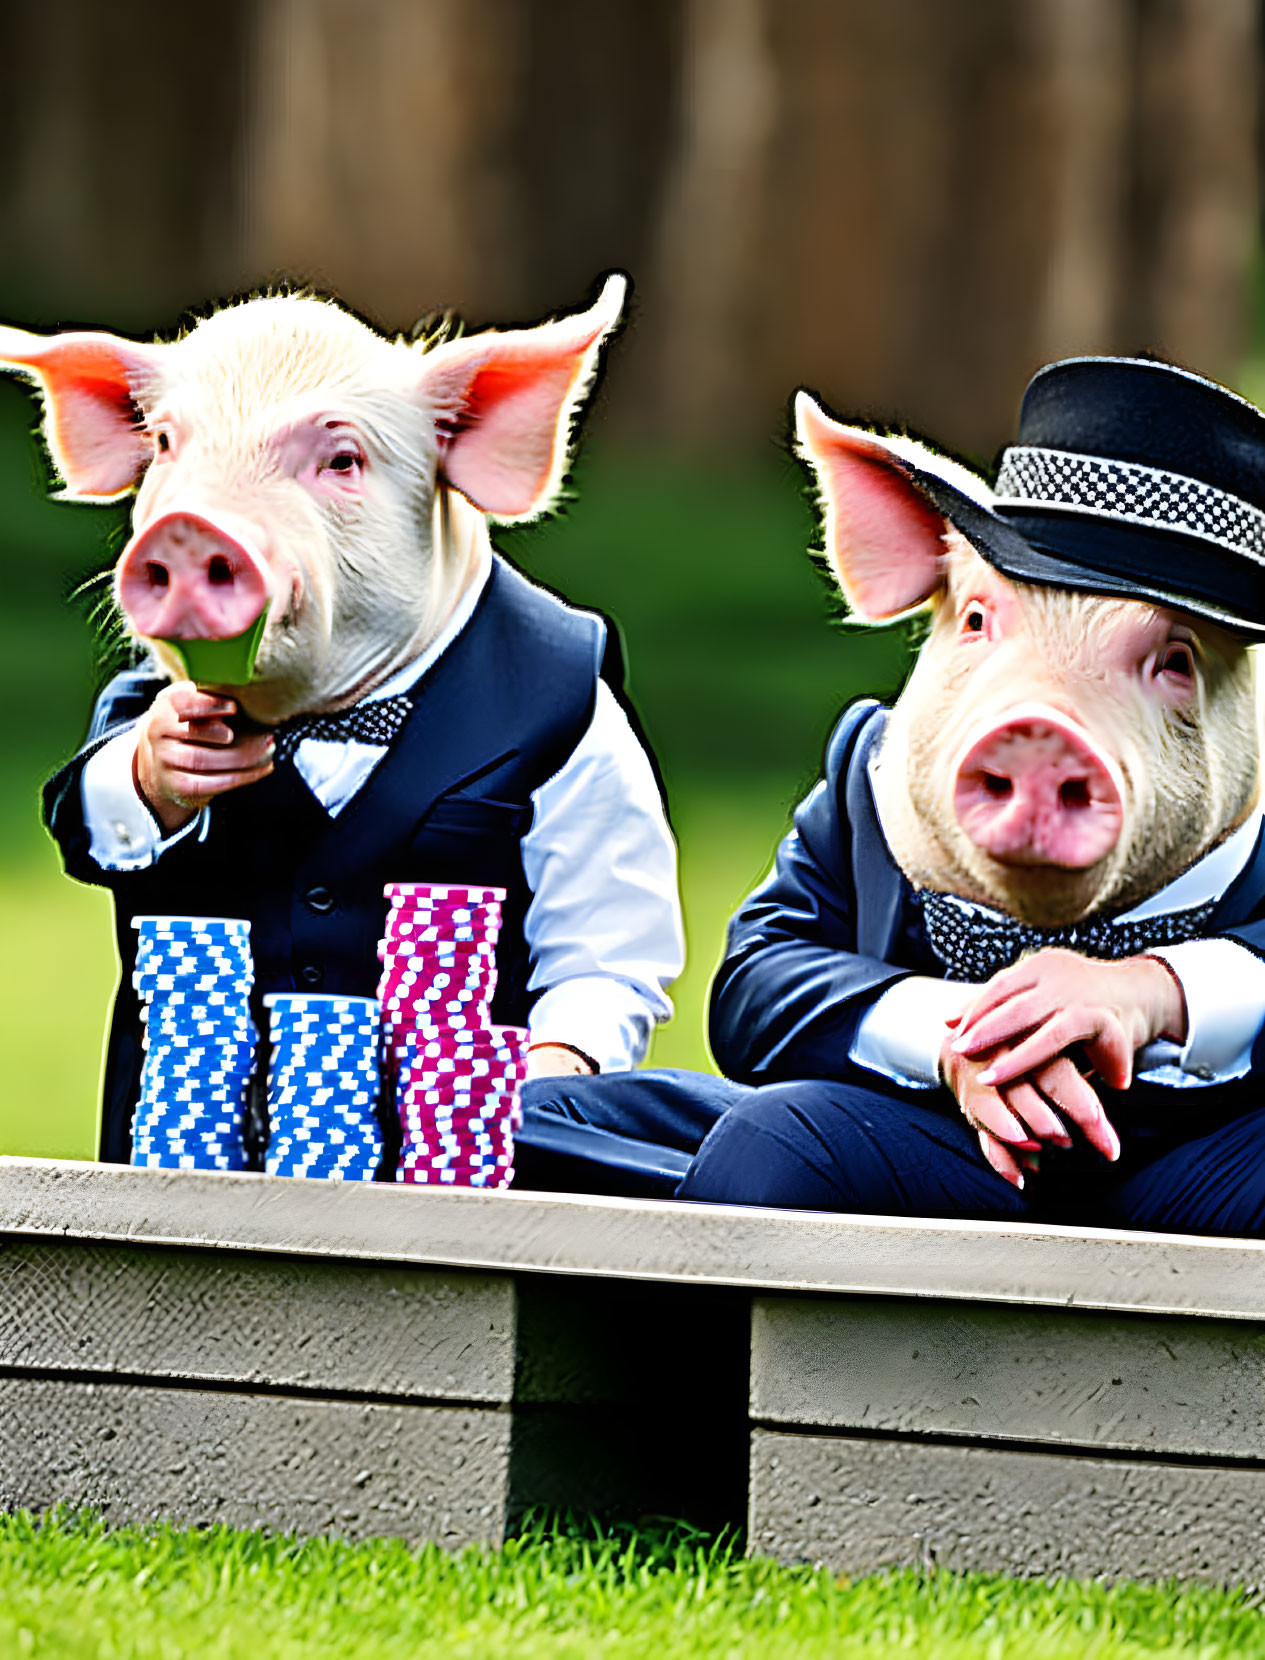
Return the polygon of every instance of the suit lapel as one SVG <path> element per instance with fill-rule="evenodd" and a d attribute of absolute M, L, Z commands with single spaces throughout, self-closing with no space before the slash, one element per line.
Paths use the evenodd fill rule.
<path fill-rule="evenodd" d="M 1219 902 L 1209 924 L 1209 933 L 1218 933 L 1227 928 L 1239 926 L 1252 919 L 1265 903 L 1265 826 L 1263 826 L 1252 854 L 1243 870 L 1226 891 Z"/>
<path fill-rule="evenodd" d="M 863 729 L 850 760 L 845 789 L 846 808 L 852 835 L 852 878 L 856 898 L 857 948 L 860 954 L 883 961 L 892 960 L 900 930 L 906 883 L 888 848 L 879 823 L 869 775 L 869 761 L 885 727 L 886 711 L 876 711 Z"/>

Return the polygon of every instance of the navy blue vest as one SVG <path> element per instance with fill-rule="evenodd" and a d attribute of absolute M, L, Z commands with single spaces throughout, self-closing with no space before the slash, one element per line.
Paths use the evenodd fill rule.
<path fill-rule="evenodd" d="M 385 928 L 384 882 L 397 880 L 501 886 L 508 890 L 492 1016 L 497 1023 L 525 1024 L 532 1000 L 523 919 L 530 896 L 523 873 L 520 842 L 533 820 L 532 794 L 560 768 L 588 728 L 608 640 L 602 619 L 572 609 L 498 560 L 473 617 L 412 693 L 415 706 L 387 755 L 355 797 L 332 819 L 289 763 L 261 782 L 215 801 L 204 842 L 188 836 L 143 872 L 103 873 L 88 857 L 79 783 L 83 762 L 98 740 L 141 713 L 165 682 L 145 675 L 121 675 L 102 695 L 87 748 L 45 788 L 45 813 L 71 875 L 113 889 L 122 977 L 114 1008 L 104 1088 L 101 1158 L 126 1163 L 141 1060 L 139 1011 L 131 983 L 135 938 L 129 919 L 141 913 L 224 915 L 250 919 L 257 993 L 307 989 L 372 996 L 380 972 L 375 950 Z"/>

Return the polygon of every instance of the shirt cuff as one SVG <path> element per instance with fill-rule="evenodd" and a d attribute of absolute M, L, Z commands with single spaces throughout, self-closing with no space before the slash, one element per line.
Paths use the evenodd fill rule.
<path fill-rule="evenodd" d="M 855 1063 L 908 1087 L 930 1089 L 941 1084 L 939 1057 L 948 1032 L 946 1018 L 958 1014 L 979 988 L 971 983 L 946 981 L 922 976 L 910 976 L 889 987 L 861 1017 L 848 1056 Z"/>
<path fill-rule="evenodd" d="M 612 976 L 585 976 L 565 980 L 547 989 L 536 1002 L 529 1017 L 529 1040 L 531 1044 L 554 1043 L 570 1046 L 595 1060 L 603 1073 L 632 1070 L 644 1058 L 657 1013 L 637 987 Z"/>
<path fill-rule="evenodd" d="M 81 798 L 91 857 L 101 869 L 122 872 L 147 869 L 166 849 L 196 831 L 201 839 L 206 829 L 206 808 L 167 838 L 137 792 L 133 776 L 133 760 L 137 744 L 134 729 L 121 732 L 97 749 L 85 763 L 81 777 Z"/>
<path fill-rule="evenodd" d="M 1161 1042 L 1147 1046 L 1138 1055 L 1138 1075 L 1152 1081 L 1185 1084 L 1220 1084 L 1248 1074 L 1252 1049 L 1265 1017 L 1265 963 L 1237 941 L 1221 938 L 1209 938 L 1151 950 L 1147 954 L 1165 962 L 1182 985 L 1189 1023 L 1185 1045 Z"/>

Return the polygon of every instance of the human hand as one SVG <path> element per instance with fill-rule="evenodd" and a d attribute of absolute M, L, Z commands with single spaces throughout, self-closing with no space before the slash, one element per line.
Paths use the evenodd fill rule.
<path fill-rule="evenodd" d="M 957 1052 L 951 1031 L 945 1039 L 940 1058 L 942 1078 L 957 1100 L 964 1117 L 978 1133 L 981 1152 L 992 1168 L 1015 1186 L 1023 1188 L 1023 1169 L 1035 1167 L 1037 1153 L 1044 1141 L 1067 1148 L 1072 1142 L 1060 1114 L 1080 1127 L 1089 1142 L 1113 1162 L 1119 1156 L 1120 1142 L 1103 1110 L 1097 1094 L 1068 1057 L 1060 1056 L 1007 1085 L 984 1083 L 985 1076 L 996 1063 L 996 1055 L 975 1058 Z"/>
<path fill-rule="evenodd" d="M 541 1043 L 529 1048 L 527 1059 L 526 1080 L 552 1076 L 579 1075 L 592 1075 L 594 1070 L 591 1064 L 575 1050 L 563 1044 Z"/>
<path fill-rule="evenodd" d="M 1185 1001 L 1178 979 L 1160 958 L 1145 956 L 1102 962 L 1059 947 L 1037 952 L 994 976 L 961 1011 L 950 1047 L 958 1054 L 978 1058 L 991 1049 L 1001 1051 L 981 1075 L 981 1083 L 996 1087 L 1007 1085 L 1080 1044 L 1092 1068 L 1110 1088 L 1124 1089 L 1131 1085 L 1135 1051 L 1162 1035 L 1183 1042 L 1188 1028 Z"/>
<path fill-rule="evenodd" d="M 273 765 L 273 736 L 268 731 L 236 735 L 227 720 L 238 711 L 235 701 L 199 690 L 187 680 L 164 687 L 140 722 L 133 769 L 136 788 L 168 835 L 184 826 L 209 799 L 267 776 Z"/>

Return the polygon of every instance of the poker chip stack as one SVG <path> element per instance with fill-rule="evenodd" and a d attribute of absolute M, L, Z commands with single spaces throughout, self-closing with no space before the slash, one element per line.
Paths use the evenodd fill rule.
<path fill-rule="evenodd" d="M 502 889 L 395 883 L 384 890 L 390 906 L 385 937 L 379 951 L 384 967 L 379 989 L 384 1050 L 395 1075 L 402 1140 L 397 1182 L 492 1187 L 508 1187 L 513 1175 L 513 1137 L 521 1122 L 520 1089 L 525 1074 L 527 1034 L 524 1028 L 492 1026 L 488 1012 L 496 982 L 496 944 L 500 930 Z"/>
<path fill-rule="evenodd" d="M 265 1165 L 268 1175 L 320 1177 L 344 1181 L 372 1181 L 382 1156 L 382 1139 L 376 1116 L 379 1087 L 378 1056 L 378 1008 L 375 1000 L 361 997 L 276 993 L 263 998 L 269 1010 L 271 1053 L 268 1093 L 270 1136 Z"/>
<path fill-rule="evenodd" d="M 144 1051 L 140 1093 L 132 1125 L 132 1164 L 145 1167 L 244 1170 L 243 1122 L 246 1087 L 253 1071 L 256 1037 L 249 1006 L 253 975 L 248 920 L 167 916 L 134 916 L 138 939 L 133 985 L 143 1001 Z"/>

